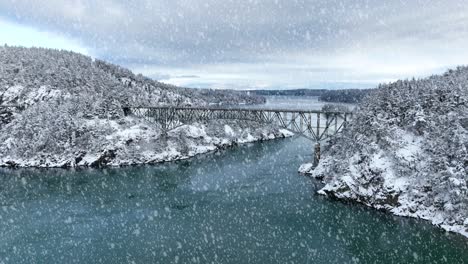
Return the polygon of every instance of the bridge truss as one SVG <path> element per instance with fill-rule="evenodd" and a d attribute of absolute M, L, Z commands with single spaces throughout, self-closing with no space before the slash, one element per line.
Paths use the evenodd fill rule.
<path fill-rule="evenodd" d="M 131 115 L 142 118 L 148 121 L 161 124 L 164 130 L 171 130 L 186 124 L 197 122 L 205 122 L 211 120 L 243 120 L 275 125 L 316 142 L 322 141 L 340 132 L 352 117 L 352 113 L 348 112 L 331 112 L 295 110 L 275 109 L 255 109 L 233 108 L 213 108 L 191 107 L 125 107 L 124 111 L 126 115 Z"/>

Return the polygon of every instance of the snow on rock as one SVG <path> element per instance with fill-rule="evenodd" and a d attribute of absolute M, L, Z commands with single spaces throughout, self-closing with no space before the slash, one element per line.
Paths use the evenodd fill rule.
<path fill-rule="evenodd" d="M 15 85 L 11 86 L 4 91 L 2 95 L 3 104 L 6 105 L 15 105 L 19 101 L 23 90 L 24 90 L 24 86 L 20 85 Z"/>
<path fill-rule="evenodd" d="M 99 160 L 99 156 L 95 154 L 86 154 L 81 160 L 78 164 L 75 165 L 80 166 L 90 166 L 95 163 L 95 162 Z"/>
<path fill-rule="evenodd" d="M 298 171 L 303 174 L 311 172 L 313 168 L 313 164 L 311 163 L 305 163 L 307 164 L 302 164 L 300 167 Z"/>
<path fill-rule="evenodd" d="M 39 87 L 39 89 L 34 89 L 29 92 L 24 98 L 24 101 L 19 104 L 24 105 L 31 105 L 37 102 L 43 101 L 47 101 L 52 99 L 61 96 L 61 91 L 57 89 L 54 89 L 49 86 L 44 86 L 44 85 Z"/>
<path fill-rule="evenodd" d="M 238 143 L 248 143 L 256 141 L 257 139 L 249 133 L 248 132 L 246 136 L 242 138 L 237 140 Z"/>
<path fill-rule="evenodd" d="M 278 131 L 286 137 L 290 137 L 294 136 L 294 133 L 288 130 L 284 129 L 281 129 Z"/>
<path fill-rule="evenodd" d="M 233 137 L 235 136 L 235 132 L 234 131 L 229 125 L 225 125 L 224 128 L 225 134 L 228 136 Z"/>
<path fill-rule="evenodd" d="M 205 127 L 200 125 L 201 124 L 195 124 L 191 125 L 186 125 L 176 129 L 170 133 L 178 133 L 182 132 L 188 137 L 196 139 L 196 138 L 200 138 L 207 137 L 206 130 L 205 132 Z"/>
<path fill-rule="evenodd" d="M 468 83 L 468 68 L 460 67 L 455 70 L 451 70 L 442 76 L 434 76 L 422 80 L 400 81 L 379 87 L 360 107 L 352 122 L 343 133 L 335 138 L 331 147 L 322 153 L 322 159 L 315 169 L 309 164 L 303 165 L 299 170 L 322 180 L 326 184 L 318 193 L 339 199 L 355 201 L 377 209 L 386 210 L 397 215 L 425 219 L 448 231 L 456 232 L 468 237 Z"/>

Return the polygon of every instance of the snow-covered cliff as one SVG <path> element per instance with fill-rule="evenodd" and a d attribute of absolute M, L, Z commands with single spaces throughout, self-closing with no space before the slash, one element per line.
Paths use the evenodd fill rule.
<path fill-rule="evenodd" d="M 325 186 L 319 193 L 344 200 L 353 200 L 375 208 L 389 211 L 397 215 L 426 219 L 447 230 L 457 232 L 468 237 L 468 67 L 460 67 L 455 70 L 451 70 L 441 76 L 433 76 L 426 79 L 401 81 L 381 86 L 364 101 L 352 123 L 343 134 L 334 139 L 334 145 L 323 154 L 323 158 L 315 171 L 309 163 L 301 167 L 300 171 L 324 180 Z"/>
<path fill-rule="evenodd" d="M 134 117 L 125 117 L 122 106 L 155 106 L 170 105 L 189 106 L 194 105 L 252 103 L 261 102 L 261 98 L 242 93 L 193 90 L 163 84 L 133 73 L 127 69 L 71 52 L 46 49 L 10 47 L 0 47 L 0 106 L 18 105 L 22 108 L 0 108 L 0 166 L 28 166 L 53 167 L 123 165 L 159 162 L 185 158 L 198 154 L 239 143 L 289 136 L 288 132 L 272 127 L 261 127 L 258 123 L 215 121 L 184 126 L 164 134 L 159 126 Z"/>

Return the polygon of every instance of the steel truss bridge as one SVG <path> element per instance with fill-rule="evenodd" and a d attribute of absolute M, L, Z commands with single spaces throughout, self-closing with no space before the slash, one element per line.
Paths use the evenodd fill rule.
<path fill-rule="evenodd" d="M 184 125 L 196 122 L 205 122 L 211 120 L 241 120 L 252 121 L 265 124 L 271 124 L 287 130 L 313 141 L 319 142 L 333 136 L 341 131 L 346 124 L 352 117 L 352 112 L 328 112 L 309 110 L 263 109 L 231 108 L 174 107 L 125 107 L 124 110 L 125 115 L 132 115 L 146 120 L 150 122 L 159 123 L 164 130 L 168 131 Z"/>
<path fill-rule="evenodd" d="M 124 114 L 134 116 L 162 125 L 163 130 L 168 131 L 184 125 L 199 122 L 206 122 L 212 120 L 242 120 L 274 125 L 278 127 L 289 131 L 306 138 L 315 142 L 315 154 L 314 163 L 317 164 L 320 157 L 320 142 L 330 138 L 341 132 L 354 115 L 350 112 L 328 112 L 312 110 L 264 109 L 232 108 L 188 107 L 124 107 Z"/>

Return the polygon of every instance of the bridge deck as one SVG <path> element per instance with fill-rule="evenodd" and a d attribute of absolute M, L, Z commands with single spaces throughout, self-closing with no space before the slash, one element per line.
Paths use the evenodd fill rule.
<path fill-rule="evenodd" d="M 123 108 L 144 109 L 163 109 L 186 110 L 200 110 L 223 111 L 234 111 L 247 112 L 256 111 L 271 112 L 292 113 L 296 113 L 327 114 L 352 114 L 352 112 L 346 111 L 326 111 L 326 112 L 319 110 L 296 110 L 292 109 L 270 108 L 258 108 L 236 107 L 214 107 L 210 106 L 206 107 L 183 107 L 161 106 L 130 106 Z"/>

